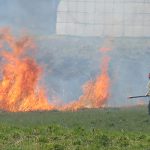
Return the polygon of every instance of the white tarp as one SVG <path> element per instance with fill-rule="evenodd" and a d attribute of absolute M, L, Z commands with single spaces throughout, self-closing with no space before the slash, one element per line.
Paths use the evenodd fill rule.
<path fill-rule="evenodd" d="M 120 37 L 118 36 L 144 37 L 148 37 L 150 36 L 150 32 L 149 28 L 150 24 L 150 0 L 61 0 L 57 11 L 57 19 L 56 30 L 57 34 L 67 35 L 88 36 L 113 36 Z"/>

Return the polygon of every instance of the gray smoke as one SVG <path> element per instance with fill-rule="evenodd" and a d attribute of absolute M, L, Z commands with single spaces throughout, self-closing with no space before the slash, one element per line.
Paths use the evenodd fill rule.
<path fill-rule="evenodd" d="M 99 75 L 100 71 L 101 54 L 99 50 L 103 45 L 105 39 L 101 38 L 90 38 L 76 37 L 54 36 L 54 37 L 37 40 L 37 42 L 40 48 L 39 53 L 37 53 L 37 59 L 40 64 L 46 64 L 44 79 L 47 89 L 53 88 L 61 99 L 62 99 L 66 102 L 78 99 L 82 92 L 81 88 L 84 83 L 89 80 L 94 78 Z M 113 38 L 112 49 L 108 54 L 111 58 L 109 66 L 109 73 L 111 80 L 111 96 L 109 99 L 108 105 L 114 106 L 118 106 L 134 104 L 137 102 L 134 100 L 128 100 L 127 97 L 133 95 L 145 95 L 147 89 L 146 88 L 148 80 L 148 74 L 150 69 L 149 64 L 149 57 L 150 53 L 149 49 L 150 45 L 150 40 L 142 38 Z"/>
<path fill-rule="evenodd" d="M 38 62 L 44 67 L 44 72 L 41 83 L 45 86 L 49 99 L 53 98 L 51 92 L 52 88 L 54 92 L 60 99 L 62 99 L 66 102 L 78 99 L 81 94 L 82 96 L 82 85 L 89 80 L 94 79 L 100 72 L 100 63 L 102 58 L 101 54 L 99 50 L 104 44 L 105 38 L 91 37 L 58 36 L 55 35 L 56 31 L 56 20 L 57 16 L 56 13 L 58 5 L 61 0 L 29 0 L 31 1 L 23 0 L 0 0 L 0 27 L 10 27 L 15 34 L 25 29 L 32 35 L 35 35 L 36 43 L 38 48 L 35 56 Z M 149 60 L 150 52 L 150 38 L 127 38 L 114 38 L 112 44 L 112 50 L 108 53 L 111 58 L 109 66 L 109 73 L 111 80 L 111 96 L 109 99 L 108 105 L 115 106 L 133 104 L 137 101 L 130 101 L 126 98 L 131 95 L 142 95 L 146 93 L 146 87 L 148 80 L 147 76 L 150 71 L 150 65 L 149 67 L 150 59 Z"/>
<path fill-rule="evenodd" d="M 56 14 L 58 4 L 60 0 L 29 0 L 31 1 L 25 0 L 0 0 L 0 27 L 9 27 L 14 29 L 12 30 L 16 32 L 26 30 L 30 33 L 31 33 L 35 35 L 47 35 L 54 34 L 56 31 L 56 20 L 57 12 Z"/>

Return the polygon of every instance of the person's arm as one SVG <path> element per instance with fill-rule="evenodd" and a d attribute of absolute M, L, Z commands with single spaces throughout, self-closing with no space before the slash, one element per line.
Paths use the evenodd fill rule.
<path fill-rule="evenodd" d="M 150 80 L 148 83 L 147 89 L 148 87 L 148 90 L 146 94 L 146 96 L 150 96 Z"/>

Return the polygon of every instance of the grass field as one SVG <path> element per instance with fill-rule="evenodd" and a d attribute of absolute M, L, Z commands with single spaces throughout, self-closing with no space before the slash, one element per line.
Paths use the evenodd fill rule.
<path fill-rule="evenodd" d="M 48 112 L 32 112 L 18 113 L 0 112 L 0 149 L 3 150 L 150 150 L 150 116 L 148 115 L 146 106 L 141 107 L 125 108 L 116 108 L 94 109 L 89 109 L 82 110 L 75 112 L 60 112 L 56 111 Z"/>

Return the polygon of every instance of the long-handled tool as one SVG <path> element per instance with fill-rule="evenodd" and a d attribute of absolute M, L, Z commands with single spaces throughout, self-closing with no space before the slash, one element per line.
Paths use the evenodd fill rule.
<path fill-rule="evenodd" d="M 144 95 L 146 96 L 143 95 L 141 96 L 131 96 L 127 97 L 130 99 L 137 98 L 147 97 L 150 97 L 149 95 Z"/>
<path fill-rule="evenodd" d="M 150 97 L 150 95 L 144 95 L 146 96 L 142 95 L 144 96 L 129 96 L 128 99 L 140 98 L 149 97 Z M 148 110 L 149 116 L 150 114 L 150 101 L 149 99 Z"/>

